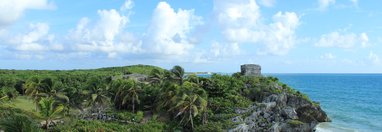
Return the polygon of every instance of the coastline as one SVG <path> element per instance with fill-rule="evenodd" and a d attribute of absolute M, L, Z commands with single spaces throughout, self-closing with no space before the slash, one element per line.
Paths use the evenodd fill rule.
<path fill-rule="evenodd" d="M 346 128 L 334 125 L 333 123 L 329 122 L 324 122 L 317 124 L 315 128 L 314 127 L 315 132 L 358 132 L 357 130 L 350 128 Z"/>

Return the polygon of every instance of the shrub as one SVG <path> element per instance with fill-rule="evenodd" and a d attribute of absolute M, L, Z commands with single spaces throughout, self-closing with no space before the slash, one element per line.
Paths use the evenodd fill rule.
<path fill-rule="evenodd" d="M 15 99 L 18 95 L 19 94 L 17 90 L 16 92 L 16 89 L 12 87 L 5 87 L 1 88 L 0 94 L 0 98 L 6 98 L 10 100 L 13 99 Z"/>
<path fill-rule="evenodd" d="M 209 123 L 202 125 L 197 126 L 195 129 L 195 131 L 200 132 L 222 132 L 224 131 L 223 126 L 224 125 L 220 122 L 209 122 Z"/>
<path fill-rule="evenodd" d="M 36 122 L 22 110 L 8 107 L 0 107 L 0 130 L 4 130 L 6 132 L 24 132 L 22 131 L 33 132 L 40 131 L 40 130 L 37 126 L 37 122 Z"/>
<path fill-rule="evenodd" d="M 118 112 L 117 114 L 117 118 L 121 120 L 126 120 L 132 122 L 137 122 L 137 123 L 141 122 L 142 118 L 143 120 L 144 114 L 142 111 L 138 111 L 136 114 L 129 112 Z"/>
<path fill-rule="evenodd" d="M 300 125 L 304 124 L 304 123 L 298 120 L 292 120 L 288 121 L 288 124 L 292 126 L 292 127 L 296 127 Z"/>

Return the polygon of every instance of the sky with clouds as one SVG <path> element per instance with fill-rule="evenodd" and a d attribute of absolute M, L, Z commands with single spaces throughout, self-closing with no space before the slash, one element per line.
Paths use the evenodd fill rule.
<path fill-rule="evenodd" d="M 140 64 L 155 65 L 170 69 L 173 65 L 181 65 L 188 71 L 238 72 L 241 64 L 250 63 L 260 64 L 264 73 L 382 73 L 382 11 L 380 7 L 382 1 L 332 0 L 216 0 L 195 0 L 191 1 L 169 0 L 165 1 L 153 0 L 48 0 L 0 0 L 0 69 L 81 69 Z"/>

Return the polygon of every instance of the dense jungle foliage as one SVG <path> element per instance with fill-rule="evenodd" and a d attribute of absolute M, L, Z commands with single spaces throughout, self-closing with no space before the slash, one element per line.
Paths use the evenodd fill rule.
<path fill-rule="evenodd" d="M 23 131 L 141 131 L 224 131 L 236 125 L 229 120 L 236 115 L 234 109 L 247 107 L 268 95 L 282 92 L 274 86 L 280 86 L 287 91 L 302 97 L 307 97 L 279 82 L 277 78 L 271 77 L 246 77 L 236 73 L 231 76 L 215 74 L 208 78 L 199 77 L 195 75 L 186 75 L 183 67 L 175 66 L 169 71 L 155 66 L 140 65 L 105 68 L 88 70 L 0 70 L 0 130 L 15 132 Z M 134 74 L 145 77 L 142 79 L 124 76 Z"/>

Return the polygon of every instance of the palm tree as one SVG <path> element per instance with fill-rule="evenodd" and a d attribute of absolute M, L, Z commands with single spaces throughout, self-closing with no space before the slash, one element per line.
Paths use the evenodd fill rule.
<path fill-rule="evenodd" d="M 31 96 L 36 105 L 36 109 L 37 111 L 38 103 L 39 102 L 41 95 L 40 97 L 40 93 L 41 93 L 44 86 L 44 85 L 41 79 L 40 79 L 36 77 L 33 77 L 29 78 L 26 82 L 23 87 L 24 87 L 25 91 L 25 94 Z"/>
<path fill-rule="evenodd" d="M 14 113 L 15 114 L 11 114 L 5 117 L 0 119 L 0 130 L 2 130 L 6 132 L 37 132 L 40 130 L 32 119 L 25 115 Z"/>
<path fill-rule="evenodd" d="M 187 83 L 184 83 L 180 90 L 179 94 L 176 97 L 176 102 L 174 106 L 168 110 L 176 113 L 175 118 L 181 116 L 182 116 L 180 123 L 186 125 L 191 124 L 191 128 L 193 131 L 194 127 L 194 118 L 202 114 L 206 111 L 208 101 L 206 100 L 207 96 L 207 93 L 201 88 L 197 87 L 197 85 L 193 83 L 185 82 Z"/>
<path fill-rule="evenodd" d="M 207 81 L 205 78 L 198 77 L 197 75 L 193 74 L 190 75 L 189 74 L 186 80 L 186 81 L 197 84 L 199 87 L 204 87 L 202 86 L 206 85 Z"/>
<path fill-rule="evenodd" d="M 69 98 L 64 94 L 63 89 L 60 84 L 62 83 L 56 83 L 50 78 L 40 79 L 36 77 L 32 77 L 24 84 L 25 92 L 28 95 L 32 96 L 36 104 L 39 102 L 40 98 L 45 97 L 52 97 L 58 101 L 62 103 L 69 103 Z"/>
<path fill-rule="evenodd" d="M 41 90 L 43 86 L 43 84 L 41 80 L 39 78 L 35 77 L 30 77 L 32 78 L 29 78 L 26 82 L 23 87 L 24 87 L 25 91 L 25 94 L 32 96 L 36 101 L 38 96 L 38 95 Z"/>
<path fill-rule="evenodd" d="M 7 101 L 13 99 L 17 97 L 18 93 L 15 89 L 7 86 L 5 87 L 0 88 L 0 103 L 3 101 Z"/>
<path fill-rule="evenodd" d="M 100 82 L 100 80 L 94 79 L 89 83 L 89 85 L 86 90 L 84 90 L 82 94 L 86 95 L 87 97 L 87 105 L 90 106 L 94 107 L 99 106 L 101 106 L 97 108 L 103 108 L 110 100 L 109 95 L 111 95 L 110 87 L 108 84 Z"/>
<path fill-rule="evenodd" d="M 142 90 L 141 84 L 140 84 L 134 80 L 131 80 L 130 82 L 130 86 L 128 88 L 127 93 L 128 91 L 127 96 L 125 96 L 123 100 L 123 104 L 125 104 L 128 98 L 131 98 L 132 104 L 132 112 L 135 113 L 135 103 L 140 104 L 139 94 Z"/>
<path fill-rule="evenodd" d="M 132 111 L 134 114 L 135 112 L 135 107 L 136 103 L 139 104 L 140 104 L 139 94 L 142 92 L 142 88 L 141 83 L 138 82 L 132 79 L 125 80 L 119 79 L 114 82 L 113 85 L 114 86 L 116 90 L 115 91 L 114 99 L 115 105 L 118 109 L 120 109 L 127 104 L 128 101 L 131 101 Z"/>
<path fill-rule="evenodd" d="M 166 86 L 162 88 L 164 88 L 162 92 L 160 92 L 159 97 L 159 99 L 157 105 L 157 110 L 165 109 L 169 109 L 172 105 L 176 103 L 177 96 L 179 95 L 181 89 L 179 85 L 170 83 Z"/>
<path fill-rule="evenodd" d="M 150 74 L 149 77 L 150 83 L 155 84 L 162 84 L 166 77 L 164 72 L 160 70 L 156 69 L 153 69 Z"/>
<path fill-rule="evenodd" d="M 184 70 L 181 66 L 175 65 L 177 66 L 174 66 L 171 70 L 171 71 L 173 74 L 173 78 L 174 80 L 179 82 L 180 86 L 181 85 L 183 84 Z"/>
<path fill-rule="evenodd" d="M 83 92 L 84 93 L 82 88 L 70 87 L 68 87 L 64 89 L 67 97 L 71 100 L 64 105 L 68 108 L 66 110 L 67 114 L 69 114 L 70 108 L 76 108 L 82 111 L 83 111 L 83 109 L 82 105 L 84 100 L 85 100 L 86 96 L 83 96 Z"/>
<path fill-rule="evenodd" d="M 46 131 L 50 130 L 49 129 L 49 125 L 51 120 L 58 116 L 58 114 L 62 112 L 64 110 L 64 106 L 63 105 L 59 105 L 55 107 L 54 106 L 55 101 L 54 100 L 54 99 L 50 97 L 48 98 L 41 98 L 40 102 L 39 100 L 40 114 L 45 120 Z"/>

